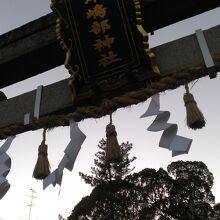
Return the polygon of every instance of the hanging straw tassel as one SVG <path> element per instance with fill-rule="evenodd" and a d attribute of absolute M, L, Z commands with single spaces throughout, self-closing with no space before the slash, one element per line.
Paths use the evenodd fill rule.
<path fill-rule="evenodd" d="M 115 127 L 112 123 L 112 114 L 110 114 L 110 125 L 109 123 L 106 127 L 106 138 L 107 136 L 106 143 L 106 161 L 110 163 L 112 163 L 121 162 L 122 160 L 121 150 L 119 145 L 118 142 L 117 137 L 117 133 L 115 129 Z"/>
<path fill-rule="evenodd" d="M 194 99 L 193 95 L 190 92 L 189 94 L 189 89 L 188 84 L 185 84 L 186 93 L 185 93 L 183 98 L 185 103 L 186 108 L 187 120 L 187 126 L 190 128 L 194 129 L 194 130 L 203 128 L 204 127 L 206 122 L 205 121 L 204 117 L 202 113 L 199 109 L 195 100 Z"/>
<path fill-rule="evenodd" d="M 33 176 L 35 179 L 39 179 L 41 180 L 48 176 L 50 173 L 50 166 L 47 155 L 48 155 L 47 152 L 48 147 L 45 143 L 46 139 L 46 130 L 44 127 L 43 134 L 43 139 L 38 149 L 38 159 L 33 172 Z"/>

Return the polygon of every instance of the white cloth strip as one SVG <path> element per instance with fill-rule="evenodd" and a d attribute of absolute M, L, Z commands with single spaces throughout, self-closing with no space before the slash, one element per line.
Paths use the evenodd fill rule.
<path fill-rule="evenodd" d="M 11 166 L 11 159 L 6 153 L 15 137 L 16 136 L 11 136 L 7 138 L 7 139 L 4 143 L 0 148 L 0 200 L 2 199 L 9 189 L 10 188 L 10 184 L 8 182 L 6 178 L 9 172 L 10 172 Z"/>
<path fill-rule="evenodd" d="M 37 119 L 39 119 L 40 113 L 41 99 L 43 87 L 42 85 L 41 85 L 37 87 L 35 99 L 34 113 L 34 117 Z"/>
<path fill-rule="evenodd" d="M 198 41 L 203 57 L 204 61 L 210 77 L 211 79 L 216 77 L 217 75 L 217 68 L 216 70 L 215 65 L 212 56 L 208 47 L 207 42 L 204 35 L 203 31 L 200 29 L 199 29 L 195 31 L 196 35 L 196 37 Z"/>
<path fill-rule="evenodd" d="M 56 186 L 56 184 L 61 185 L 62 181 L 63 173 L 64 168 L 69 169 L 67 170 L 72 171 L 74 166 L 75 161 L 77 157 L 83 143 L 86 138 L 85 134 L 79 129 L 78 125 L 75 121 L 71 119 L 70 122 L 70 141 L 69 143 L 64 151 L 64 153 L 65 153 L 58 166 L 56 170 L 54 171 L 48 176 L 43 180 L 43 189 L 45 189 L 51 184 L 54 186 Z"/>
<path fill-rule="evenodd" d="M 160 109 L 159 94 L 155 94 L 152 98 L 148 108 L 147 111 L 140 117 L 143 118 L 148 117 L 156 115 L 157 116 L 153 122 L 148 128 L 149 129 L 146 130 L 155 132 L 163 130 L 164 131 L 162 135 L 159 143 L 159 147 L 165 148 L 171 151 L 172 151 L 172 155 L 173 157 L 179 155 L 184 154 L 189 152 L 190 147 L 192 143 L 192 139 L 186 138 L 187 137 L 178 136 L 177 133 L 178 128 L 177 124 L 175 124 L 167 123 L 170 117 L 170 112 L 166 111 L 160 111 Z"/>

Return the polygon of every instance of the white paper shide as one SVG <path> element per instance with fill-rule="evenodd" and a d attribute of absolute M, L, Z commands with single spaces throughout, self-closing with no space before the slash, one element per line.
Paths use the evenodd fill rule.
<path fill-rule="evenodd" d="M 141 117 L 141 118 L 148 117 L 156 115 L 156 117 L 152 124 L 149 126 L 147 130 L 155 132 L 160 131 L 164 131 L 161 137 L 159 144 L 160 147 L 165 148 L 171 151 L 172 151 L 172 156 L 175 156 L 183 154 L 188 153 L 192 142 L 192 139 L 191 139 L 177 135 L 178 126 L 175 124 L 167 123 L 167 120 L 168 122 L 170 116 L 170 112 L 168 111 L 160 111 L 159 93 L 155 95 L 153 95 L 151 101 L 147 110 Z"/>
<path fill-rule="evenodd" d="M 45 189 L 51 184 L 54 186 L 56 186 L 56 184 L 61 185 L 62 181 L 63 173 L 64 168 L 69 169 L 67 170 L 72 171 L 74 166 L 75 161 L 83 143 L 86 138 L 85 134 L 79 129 L 78 125 L 74 120 L 70 120 L 70 141 L 65 150 L 64 149 L 64 153 L 65 153 L 56 170 L 55 170 L 47 177 L 43 180 L 43 189 Z"/>
<path fill-rule="evenodd" d="M 7 139 L 1 147 L 0 150 L 0 200 L 2 199 L 9 189 L 10 188 L 10 184 L 8 182 L 6 178 L 9 172 L 10 172 L 11 166 L 11 159 L 8 155 L 7 153 L 6 153 L 15 137 L 16 136 L 11 136 L 7 138 Z"/>

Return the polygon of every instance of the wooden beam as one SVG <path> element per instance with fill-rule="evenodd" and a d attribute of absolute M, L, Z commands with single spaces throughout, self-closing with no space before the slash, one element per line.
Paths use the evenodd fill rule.
<path fill-rule="evenodd" d="M 180 21 L 191 17 L 202 13 L 218 7 L 220 7 L 220 2 L 215 0 L 203 1 L 205 0 L 149 0 L 142 0 L 142 13 L 144 22 L 144 26 L 145 28 L 148 32 L 152 32 L 159 29 Z"/>
<path fill-rule="evenodd" d="M 56 39 L 55 32 L 55 17 L 53 14 L 49 14 L 49 15 L 42 17 L 23 26 L 19 28 L 0 36 L 0 72 L 3 79 L 0 83 L 0 88 L 2 88 L 15 83 L 36 75 L 61 65 L 63 64 L 64 57 L 64 53 Z"/>
<path fill-rule="evenodd" d="M 206 70 L 203 57 L 198 43 L 195 34 L 188 36 L 165 44 L 152 49 L 156 55 L 158 64 L 161 71 L 161 77 L 156 78 L 155 82 L 162 80 L 167 76 L 173 76 L 185 72 L 187 77 L 185 78 L 189 81 L 199 78 L 208 74 Z M 140 89 L 147 85 L 145 81 L 137 82 L 131 81 L 128 85 L 117 88 L 111 92 L 102 91 L 101 93 L 87 88 L 83 88 L 78 91 L 78 99 L 75 106 L 72 102 L 70 91 L 68 85 L 68 80 L 64 80 L 44 87 L 42 96 L 40 112 L 40 119 L 52 114 L 66 114 L 72 112 L 76 112 L 78 108 L 85 108 L 92 105 L 99 105 L 108 93 L 107 97 L 114 100 L 114 97 L 122 95 L 126 92 Z M 43 127 L 42 124 L 26 126 L 23 126 L 24 116 L 26 113 L 30 113 L 32 118 L 34 111 L 34 107 L 36 90 L 32 91 L 2 102 L 0 104 L 0 113 L 1 117 L 0 122 L 0 139 L 2 139 L 11 134 L 7 128 L 13 128 L 17 124 L 19 124 L 19 130 L 15 133 L 21 133 L 25 131 L 37 129 Z M 216 69 L 220 71 L 220 25 L 217 26 L 205 31 L 204 32 L 211 54 L 215 62 Z M 77 121 L 90 117 L 86 111 L 82 115 L 75 117 Z M 107 113 L 104 109 L 103 112 L 98 112 L 96 117 L 101 117 Z M 169 89 L 173 89 L 182 83 L 181 82 L 176 85 L 169 84 Z M 59 125 L 59 123 L 55 120 L 53 125 Z M 140 100 L 141 101 L 148 98 L 145 97 Z M 129 105 L 125 103 L 123 106 Z"/>
<path fill-rule="evenodd" d="M 54 68 L 63 64 L 64 60 L 64 53 L 56 40 L 55 31 L 55 15 L 51 13 L 14 30 L 0 36 L 0 71 L 2 79 L 0 82 L 0 88 L 2 88 Z M 198 0 L 142 0 L 142 12 L 145 29 L 149 32 L 152 32 L 158 29 L 198 14 L 220 6 L 220 0 L 208 0 L 210 1 Z"/>

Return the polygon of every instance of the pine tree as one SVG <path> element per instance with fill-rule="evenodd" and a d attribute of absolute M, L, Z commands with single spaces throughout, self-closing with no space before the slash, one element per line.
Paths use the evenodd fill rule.
<path fill-rule="evenodd" d="M 100 151 L 96 153 L 95 166 L 91 168 L 91 175 L 79 173 L 86 183 L 91 185 L 93 189 L 90 195 L 83 198 L 74 208 L 67 220 L 159 220 L 210 220 L 219 219 L 219 203 L 214 206 L 214 197 L 211 191 L 214 179 L 212 174 L 203 162 L 193 161 L 182 161 L 172 162 L 165 171 L 162 167 L 157 172 L 155 169 L 145 168 L 137 173 L 133 173 L 134 167 L 130 168 L 130 164 L 136 159 L 135 157 L 129 158 L 129 152 L 132 148 L 132 144 L 125 142 L 121 146 L 123 160 L 119 163 L 108 163 L 105 159 L 105 152 L 106 142 L 102 140 L 98 144 Z"/>
<path fill-rule="evenodd" d="M 121 144 L 121 146 L 122 162 L 116 163 L 108 163 L 105 159 L 105 152 L 106 142 L 103 138 L 99 143 L 98 146 L 100 150 L 95 154 L 96 158 L 94 161 L 95 166 L 91 167 L 91 171 L 92 175 L 88 175 L 80 172 L 79 175 L 83 178 L 86 183 L 91 185 L 93 188 L 102 184 L 110 183 L 115 180 L 124 180 L 126 176 L 128 176 L 134 169 L 134 167 L 130 168 L 130 164 L 137 158 L 135 157 L 129 158 L 129 152 L 132 148 L 132 144 L 128 142 L 124 143 Z"/>
<path fill-rule="evenodd" d="M 100 150 L 95 154 L 96 158 L 94 161 L 95 165 L 94 167 L 91 167 L 91 171 L 92 175 L 88 175 L 83 173 L 79 173 L 86 183 L 91 185 L 94 188 L 89 196 L 84 197 L 75 207 L 71 215 L 67 220 L 79 220 L 77 219 L 86 220 L 90 219 L 97 220 L 101 219 L 104 220 L 112 220 L 119 219 L 124 220 L 131 219 L 130 216 L 135 214 L 135 210 L 131 209 L 129 211 L 129 207 L 132 207 L 134 202 L 133 195 L 135 195 L 132 190 L 133 186 L 126 178 L 129 176 L 134 169 L 134 167 L 130 168 L 130 164 L 137 158 L 135 157 L 129 158 L 129 152 L 132 148 L 132 144 L 128 142 L 120 144 L 121 149 L 122 161 L 117 163 L 108 163 L 105 159 L 105 152 L 106 142 L 103 138 L 99 143 L 98 146 Z"/>

